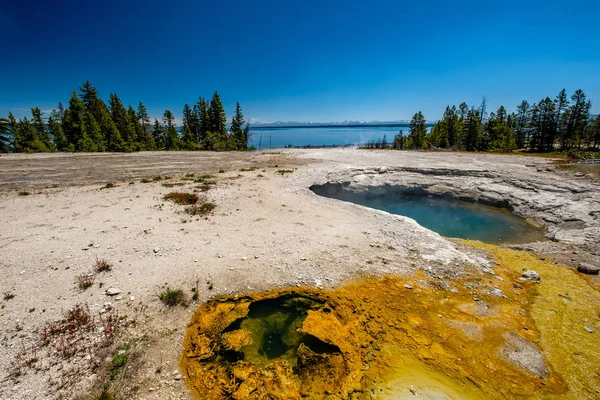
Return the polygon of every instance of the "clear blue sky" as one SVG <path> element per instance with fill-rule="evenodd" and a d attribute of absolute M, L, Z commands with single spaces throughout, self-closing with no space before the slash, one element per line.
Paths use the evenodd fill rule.
<path fill-rule="evenodd" d="M 115 91 L 127 105 L 143 101 L 153 117 L 170 108 L 179 118 L 184 103 L 194 103 L 199 95 L 209 97 L 218 89 L 229 116 L 237 100 L 242 104 L 245 116 L 264 121 L 284 120 L 305 121 L 376 120 L 408 119 L 420 109 L 428 119 L 438 119 L 447 104 L 478 104 L 486 94 L 491 109 L 503 104 L 512 111 L 523 98 L 535 103 L 545 96 L 554 97 L 564 86 L 570 94 L 580 87 L 595 102 L 591 111 L 600 112 L 600 4 L 599 0 L 541 1 L 380 1 L 374 0 L 174 1 L 76 1 L 39 2 L 3 0 L 0 10 L 0 116 L 11 111 L 21 117 L 34 105 L 49 111 L 59 101 L 66 103 L 72 89 L 90 79 L 105 100 Z"/>

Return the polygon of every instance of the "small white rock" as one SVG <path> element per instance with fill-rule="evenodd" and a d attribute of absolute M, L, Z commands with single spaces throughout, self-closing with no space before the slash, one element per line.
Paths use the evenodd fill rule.
<path fill-rule="evenodd" d="M 106 290 L 105 294 L 109 296 L 113 296 L 117 295 L 121 293 L 121 290 L 116 288 L 110 288 Z"/>
<path fill-rule="evenodd" d="M 161 248 L 157 247 L 153 249 L 154 253 L 157 253 L 161 250 L 159 249 Z"/>

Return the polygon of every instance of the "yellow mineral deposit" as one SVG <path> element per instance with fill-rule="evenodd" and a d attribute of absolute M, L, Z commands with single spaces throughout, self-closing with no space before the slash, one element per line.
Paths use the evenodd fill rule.
<path fill-rule="evenodd" d="M 303 397 L 314 399 L 400 399 L 404 398 L 461 399 L 531 398 L 536 399 L 598 399 L 600 346 L 596 335 L 584 331 L 584 324 L 599 326 L 600 298 L 597 288 L 571 270 L 541 259 L 532 254 L 474 242 L 463 243 L 488 251 L 498 264 L 493 275 L 472 270 L 458 279 L 434 279 L 421 272 L 409 277 L 368 278 L 330 290 L 296 288 L 249 294 L 234 298 L 217 298 L 201 306 L 194 315 L 187 331 L 181 365 L 188 378 L 187 382 L 198 399 L 298 399 Z M 535 270 L 542 276 L 541 284 L 520 280 L 524 268 Z"/>

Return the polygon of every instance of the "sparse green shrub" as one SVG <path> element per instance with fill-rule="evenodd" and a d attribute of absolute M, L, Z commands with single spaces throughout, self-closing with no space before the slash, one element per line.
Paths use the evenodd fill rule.
<path fill-rule="evenodd" d="M 247 168 L 244 168 L 240 169 L 240 172 L 250 172 L 254 171 L 258 169 L 258 167 L 251 167 Z"/>
<path fill-rule="evenodd" d="M 219 169 L 218 173 L 225 173 L 225 170 L 223 169 Z"/>
<path fill-rule="evenodd" d="M 101 188 L 102 189 L 108 189 L 116 187 L 116 185 L 112 183 L 107 183 L 106 185 Z"/>
<path fill-rule="evenodd" d="M 141 179 L 140 183 L 147 183 L 151 182 L 151 181 L 145 178 L 144 178 L 142 179 Z"/>
<path fill-rule="evenodd" d="M 216 181 L 214 180 L 202 179 L 198 178 L 200 179 L 196 179 L 192 182 L 197 183 L 202 183 L 208 185 L 216 185 Z"/>
<path fill-rule="evenodd" d="M 27 191 L 19 191 L 18 194 L 20 196 L 26 196 L 31 195 L 31 193 Z"/>
<path fill-rule="evenodd" d="M 216 206 L 214 203 L 210 202 L 203 202 L 202 204 L 189 206 L 190 207 L 186 207 L 185 211 L 189 214 L 193 216 L 203 216 L 209 214 L 214 210 Z"/>
<path fill-rule="evenodd" d="M 287 173 L 292 173 L 295 171 L 293 170 L 287 170 L 281 169 L 276 172 L 282 175 L 286 174 Z"/>
<path fill-rule="evenodd" d="M 174 183 L 163 183 L 162 186 L 164 187 L 171 188 L 177 186 L 182 186 L 186 184 L 183 182 L 176 182 Z"/>
<path fill-rule="evenodd" d="M 5 292 L 3 295 L 4 302 L 5 301 L 7 301 L 13 299 L 15 296 L 15 294 L 9 292 Z"/>
<path fill-rule="evenodd" d="M 107 384 L 105 384 L 102 390 L 99 394 L 95 396 L 95 400 L 114 400 L 114 396 L 110 390 L 110 386 L 107 382 Z"/>
<path fill-rule="evenodd" d="M 111 361 L 109 374 L 111 381 L 118 375 L 121 370 L 126 364 L 128 360 L 129 356 L 127 351 L 123 350 L 118 353 L 114 355 L 113 360 Z"/>
<path fill-rule="evenodd" d="M 185 307 L 186 303 L 186 297 L 184 293 L 181 289 L 171 289 L 167 286 L 159 295 L 159 299 L 168 307 L 173 307 L 179 304 Z"/>
<path fill-rule="evenodd" d="M 159 181 L 163 179 L 161 176 L 156 176 L 151 179 L 154 181 Z"/>
<path fill-rule="evenodd" d="M 189 205 L 196 204 L 199 200 L 198 195 L 193 193 L 177 192 L 172 192 L 167 194 L 162 197 L 166 200 L 172 201 L 177 204 L 182 205 Z"/>

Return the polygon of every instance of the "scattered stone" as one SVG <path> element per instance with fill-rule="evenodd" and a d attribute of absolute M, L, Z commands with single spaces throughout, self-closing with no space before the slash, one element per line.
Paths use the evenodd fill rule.
<path fill-rule="evenodd" d="M 130 300 L 132 303 L 135 299 L 135 296 L 130 296 Z"/>
<path fill-rule="evenodd" d="M 523 280 L 527 280 L 537 282 L 539 282 L 541 278 L 539 274 L 535 271 L 531 270 L 526 270 L 528 271 L 523 272 L 522 277 Z"/>
<path fill-rule="evenodd" d="M 598 275 L 600 271 L 600 267 L 590 264 L 585 263 L 581 263 L 577 268 L 577 271 L 584 274 L 594 275 Z"/>
<path fill-rule="evenodd" d="M 247 257 L 242 257 L 241 259 L 242 261 L 246 261 L 247 259 Z"/>
<path fill-rule="evenodd" d="M 175 374 L 174 380 L 178 381 L 182 379 L 182 378 L 181 374 L 177 374 L 176 376 Z"/>
<path fill-rule="evenodd" d="M 593 330 L 589 328 L 584 326 L 584 330 L 589 333 L 593 333 L 594 332 Z"/>
<path fill-rule="evenodd" d="M 410 285 L 407 284 L 403 286 L 405 289 L 411 290 L 414 288 Z"/>
<path fill-rule="evenodd" d="M 305 257 L 301 257 L 300 259 L 301 261 L 305 261 L 308 259 Z"/>
<path fill-rule="evenodd" d="M 496 286 L 490 290 L 490 294 L 497 297 L 504 297 L 504 295 L 501 289 Z"/>
<path fill-rule="evenodd" d="M 380 167 L 378 170 L 379 173 L 382 174 L 388 172 L 388 171 L 387 167 Z"/>
<path fill-rule="evenodd" d="M 161 248 L 157 247 L 153 249 L 154 253 L 157 253 L 161 250 L 159 249 Z"/>
<path fill-rule="evenodd" d="M 121 290 L 116 288 L 110 288 L 106 290 L 105 294 L 108 296 L 113 296 L 117 295 L 121 293 Z"/>
<path fill-rule="evenodd" d="M 115 297 L 116 302 L 117 301 L 123 300 L 123 296 L 119 296 L 121 295 Z"/>
<path fill-rule="evenodd" d="M 576 177 L 581 177 L 585 176 L 585 174 L 580 172 L 578 172 L 573 175 Z"/>

